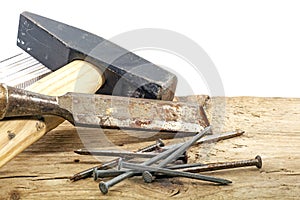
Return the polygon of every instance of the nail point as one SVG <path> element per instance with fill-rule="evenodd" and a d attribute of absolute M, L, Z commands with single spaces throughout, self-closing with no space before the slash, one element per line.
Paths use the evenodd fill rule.
<path fill-rule="evenodd" d="M 243 130 L 237 129 L 239 130 L 236 130 L 237 133 L 241 135 L 245 133 L 245 131 Z"/>

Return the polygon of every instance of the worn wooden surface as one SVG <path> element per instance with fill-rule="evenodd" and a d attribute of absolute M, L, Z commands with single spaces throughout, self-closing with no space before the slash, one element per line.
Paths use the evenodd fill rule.
<path fill-rule="evenodd" d="M 72 182 L 67 179 L 78 171 L 94 166 L 105 158 L 94 158 L 90 156 L 80 156 L 73 153 L 74 149 L 85 147 L 94 147 L 130 149 L 136 149 L 151 143 L 155 138 L 162 137 L 168 142 L 173 142 L 175 136 L 176 140 L 187 140 L 170 133 L 162 133 L 132 132 L 121 130 L 112 130 L 76 129 L 66 122 L 46 135 L 41 139 L 6 165 L 0 169 L 0 199 L 118 199 L 150 199 L 154 198 L 194 199 L 299 199 L 300 191 L 300 99 L 240 97 L 232 98 L 214 98 L 208 101 L 207 108 L 213 127 L 214 132 L 241 129 L 247 132 L 240 137 L 219 142 L 215 144 L 205 144 L 193 147 L 189 152 L 189 162 L 210 162 L 239 160 L 253 158 L 257 155 L 261 155 L 263 160 L 263 168 L 259 170 L 254 167 L 205 173 L 211 175 L 232 180 L 233 184 L 226 186 L 218 186 L 204 182 L 182 178 L 162 179 L 146 185 L 139 177 L 131 178 L 111 188 L 107 195 L 102 195 L 98 189 L 98 183 L 90 179 Z"/>

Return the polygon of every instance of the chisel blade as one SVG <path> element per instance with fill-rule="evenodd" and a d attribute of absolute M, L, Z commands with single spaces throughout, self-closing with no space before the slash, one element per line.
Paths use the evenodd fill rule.
<path fill-rule="evenodd" d="M 186 132 L 200 132 L 209 124 L 204 111 L 202 107 L 197 104 L 192 104 L 180 102 L 163 101 L 115 96 L 103 95 L 90 95 L 74 93 L 69 93 L 63 96 L 57 98 L 60 107 L 67 110 L 72 113 L 74 125 L 95 125 L 103 127 L 131 129 L 139 129 Z"/>
<path fill-rule="evenodd" d="M 72 93 L 68 93 L 62 96 L 56 97 L 38 94 L 0 84 L 0 114 L 1 118 L 8 117 L 14 117 L 40 115 L 55 115 L 63 117 L 75 125 L 80 126 L 93 126 L 113 128 L 136 129 L 143 129 L 159 131 L 190 132 L 194 133 L 199 132 L 209 125 L 204 109 L 199 104 L 156 100 L 124 97 L 118 96 Z"/>

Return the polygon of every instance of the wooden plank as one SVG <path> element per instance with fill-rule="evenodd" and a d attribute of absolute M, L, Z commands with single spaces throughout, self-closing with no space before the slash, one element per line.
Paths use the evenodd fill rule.
<path fill-rule="evenodd" d="M 172 142 L 176 135 L 168 133 L 154 133 L 119 130 L 108 130 L 76 129 L 66 122 L 49 133 L 10 162 L 0 170 L 0 196 L 5 199 L 100 199 L 133 199 L 150 199 L 154 198 L 165 199 L 169 198 L 182 199 L 298 199 L 300 192 L 300 127 L 299 121 L 300 115 L 300 99 L 276 98 L 235 97 L 231 98 L 213 98 L 207 101 L 206 109 L 212 122 L 214 132 L 241 129 L 247 131 L 243 136 L 216 143 L 198 145 L 189 150 L 189 162 L 208 162 L 240 160 L 253 158 L 257 155 L 261 155 L 263 160 L 263 167 L 259 170 L 254 167 L 202 173 L 233 180 L 233 184 L 226 186 L 218 186 L 200 181 L 190 180 L 183 178 L 162 179 L 149 184 L 144 183 L 140 177 L 131 178 L 111 188 L 107 195 L 102 195 L 98 189 L 98 183 L 90 179 L 83 180 L 76 182 L 70 182 L 68 178 L 79 171 L 93 166 L 106 159 L 102 158 L 97 159 L 91 156 L 80 156 L 73 153 L 74 149 L 81 148 L 86 146 L 109 148 L 134 149 L 150 144 L 155 138 L 162 137 L 168 142 Z M 178 137 L 176 141 L 187 140 Z"/>

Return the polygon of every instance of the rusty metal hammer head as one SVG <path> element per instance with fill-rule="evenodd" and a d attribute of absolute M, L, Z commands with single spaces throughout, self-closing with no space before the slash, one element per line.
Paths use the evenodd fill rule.
<path fill-rule="evenodd" d="M 85 60 L 104 70 L 104 74 L 106 81 L 102 87 L 97 93 L 112 95 L 146 98 L 168 100 L 172 100 L 174 96 L 174 92 L 177 84 L 177 79 L 175 75 L 163 69 L 127 50 L 101 37 L 77 28 L 28 12 L 23 12 L 20 16 L 17 45 L 50 69 L 55 70 L 65 65 L 74 60 Z"/>

